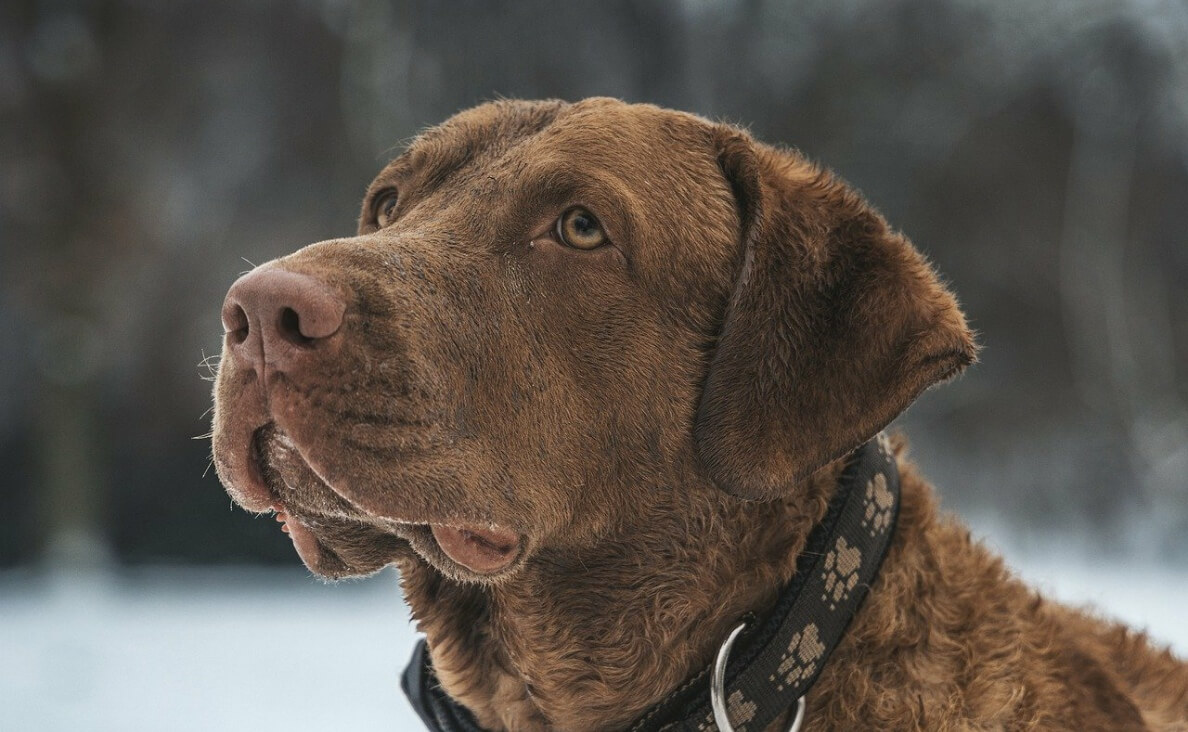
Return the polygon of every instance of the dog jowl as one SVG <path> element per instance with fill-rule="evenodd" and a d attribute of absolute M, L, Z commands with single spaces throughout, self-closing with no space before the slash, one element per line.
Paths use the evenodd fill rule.
<path fill-rule="evenodd" d="M 365 574 L 395 563 L 443 688 L 488 729 L 612 729 L 624 727 L 704 665 L 737 617 L 765 609 L 792 575 L 809 531 L 823 516 L 848 454 L 877 434 L 926 388 L 954 376 L 975 359 L 976 346 L 954 299 L 918 252 L 847 185 L 795 153 L 761 144 L 739 129 L 656 107 L 594 98 L 580 103 L 500 101 L 463 112 L 417 137 L 368 187 L 355 236 L 314 243 L 250 271 L 232 286 L 222 309 L 226 338 L 215 390 L 214 456 L 219 475 L 234 500 L 249 511 L 277 513 L 306 566 L 326 578 Z M 878 616 L 925 585 L 916 580 L 939 540 L 927 487 L 904 464 L 902 521 L 874 590 L 808 699 L 817 724 L 881 709 L 872 697 L 833 708 L 830 694 L 859 678 L 834 671 L 859 660 L 848 644 L 873 622 L 887 634 L 915 632 Z M 877 714 L 959 714 L 945 688 L 927 697 L 906 696 Z M 993 592 L 1008 579 L 982 571 L 997 562 L 962 537 L 960 550 Z M 889 581 L 913 587 L 884 603 L 878 588 Z"/>

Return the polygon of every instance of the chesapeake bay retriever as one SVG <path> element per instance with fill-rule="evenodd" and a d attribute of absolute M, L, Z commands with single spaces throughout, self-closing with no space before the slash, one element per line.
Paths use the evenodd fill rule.
<path fill-rule="evenodd" d="M 928 387 L 956 375 L 975 359 L 976 345 L 956 302 L 921 255 L 849 186 L 792 151 L 761 144 L 739 129 L 653 106 L 590 98 L 580 103 L 501 101 L 469 109 L 421 135 L 375 179 L 364 198 L 357 236 L 316 243 L 253 270 L 232 287 L 223 309 L 226 339 L 215 391 L 214 458 L 220 476 L 234 500 L 252 512 L 276 511 L 306 566 L 323 577 L 361 575 L 395 563 L 443 690 L 489 730 L 621 730 L 708 664 L 739 617 L 764 612 L 792 576 L 810 530 L 823 516 L 847 455 L 876 434 Z M 892 541 L 869 594 L 807 695 L 803 730 L 980 729 L 1188 729 L 1188 667 L 1136 633 L 1046 601 L 1020 582 L 958 522 L 938 516 L 936 501 L 895 440 L 902 499 Z"/>

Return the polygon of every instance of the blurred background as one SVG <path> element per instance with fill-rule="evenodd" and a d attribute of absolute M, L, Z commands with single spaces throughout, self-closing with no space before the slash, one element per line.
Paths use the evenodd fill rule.
<path fill-rule="evenodd" d="M 613 96 L 665 105 L 744 124 L 763 140 L 791 144 L 850 180 L 928 255 L 958 293 L 984 348 L 981 362 L 961 380 L 929 393 L 900 421 L 947 508 L 960 512 L 1029 579 L 1072 602 L 1090 601 L 1188 652 L 1188 627 L 1176 610 L 1188 605 L 1188 105 L 1188 4 L 1175 0 L 963 0 L 677 0 L 580 2 L 465 2 L 5 0 L 0 18 L 0 660 L 0 729 L 313 729 L 319 720 L 356 729 L 402 729 L 408 714 L 395 685 L 413 639 L 393 575 L 329 588 L 309 578 L 277 524 L 233 510 L 209 464 L 210 379 L 221 347 L 220 304 L 239 272 L 310 242 L 352 233 L 364 186 L 411 135 L 461 109 L 492 98 Z"/>

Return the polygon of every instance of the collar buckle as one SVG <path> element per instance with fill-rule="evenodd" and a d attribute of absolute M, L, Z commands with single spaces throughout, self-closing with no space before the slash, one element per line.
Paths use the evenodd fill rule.
<path fill-rule="evenodd" d="M 740 622 L 731 632 L 718 649 L 713 666 L 710 688 L 710 698 L 714 721 L 720 732 L 734 732 L 734 728 L 728 714 L 725 686 L 725 673 L 731 649 L 737 637 L 746 627 L 746 622 Z M 799 732 L 804 719 L 806 706 L 804 696 L 802 695 L 796 699 L 796 712 L 787 732 Z"/>

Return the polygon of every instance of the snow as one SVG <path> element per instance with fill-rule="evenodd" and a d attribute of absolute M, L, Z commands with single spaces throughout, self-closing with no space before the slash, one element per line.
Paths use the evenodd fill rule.
<path fill-rule="evenodd" d="M 413 730 L 421 727 L 398 687 L 399 674 L 410 653 L 415 637 L 394 576 L 388 573 L 364 582 L 328 586 L 299 573 L 174 570 L 121 575 L 6 579 L 0 584 L 0 731 L 25 732 L 58 730 L 175 732 L 225 730 Z"/>
<path fill-rule="evenodd" d="M 88 731 L 339 730 L 396 732 L 421 728 L 397 685 L 415 638 L 394 574 L 387 572 L 365 581 L 325 585 L 301 573 L 287 571 L 158 569 L 112 574 L 33 574 L 26 571 L 0 575 L 0 730 L 7 732 Z M 1051 597 L 1078 604 L 1090 603 L 1170 644 L 1182 656 L 1188 655 L 1188 569 L 1090 562 L 1077 555 L 1048 554 L 1015 562 L 1024 577 L 1045 589 Z"/>

